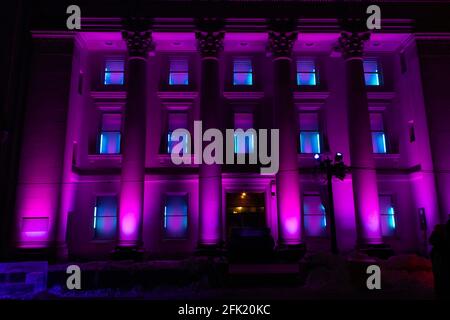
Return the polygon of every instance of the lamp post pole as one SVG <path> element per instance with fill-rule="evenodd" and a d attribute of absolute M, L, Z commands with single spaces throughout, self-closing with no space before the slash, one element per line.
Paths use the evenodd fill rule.
<path fill-rule="evenodd" d="M 325 160 L 321 160 L 319 154 L 314 155 L 315 159 L 319 161 L 319 166 L 321 171 L 325 172 L 327 180 L 327 189 L 328 205 L 327 205 L 330 224 L 331 248 L 331 252 L 337 255 L 339 251 L 337 243 L 337 237 L 335 216 L 333 194 L 332 179 L 335 175 L 338 179 L 343 180 L 346 174 L 347 168 L 343 162 L 343 157 L 341 153 L 336 153 L 335 160 L 334 162 L 327 157 Z"/>
<path fill-rule="evenodd" d="M 332 181 L 333 173 L 333 165 L 331 159 L 327 159 L 323 162 L 325 163 L 325 167 L 327 179 L 327 186 L 328 206 L 330 222 L 331 245 L 331 249 L 332 253 L 337 255 L 339 252 L 337 244 L 337 238 L 335 220 L 334 206 L 333 195 Z"/>

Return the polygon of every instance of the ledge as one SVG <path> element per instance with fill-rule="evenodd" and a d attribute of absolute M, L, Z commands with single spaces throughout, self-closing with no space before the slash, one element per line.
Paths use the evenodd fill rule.
<path fill-rule="evenodd" d="M 226 91 L 222 93 L 224 97 L 231 100 L 249 100 L 260 99 L 264 97 L 264 92 L 258 91 Z"/>
<path fill-rule="evenodd" d="M 294 99 L 301 100 L 326 100 L 329 96 L 330 92 L 326 91 L 295 91 L 294 94 Z"/>
<path fill-rule="evenodd" d="M 395 92 L 387 91 L 382 91 L 378 92 L 372 91 L 368 91 L 367 94 L 368 99 L 371 100 L 392 100 L 395 98 L 396 94 Z"/>
<path fill-rule="evenodd" d="M 126 91 L 91 91 L 91 97 L 98 100 L 113 99 L 126 99 L 127 93 Z"/>
<path fill-rule="evenodd" d="M 197 98 L 199 92 L 195 91 L 158 91 L 157 94 L 159 98 L 164 99 L 193 99 Z"/>

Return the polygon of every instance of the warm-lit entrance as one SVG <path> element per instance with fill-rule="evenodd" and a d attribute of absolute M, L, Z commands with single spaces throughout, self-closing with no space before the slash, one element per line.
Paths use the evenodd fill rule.
<path fill-rule="evenodd" d="M 230 261 L 263 261 L 270 260 L 273 252 L 274 242 L 271 236 L 270 231 L 266 224 L 265 197 L 265 193 L 251 193 L 243 191 L 238 193 L 227 193 L 226 202 L 227 208 L 226 212 L 227 222 L 226 220 L 228 247 Z"/>
<path fill-rule="evenodd" d="M 233 229 L 258 229 L 266 227 L 265 206 L 265 200 L 264 193 L 249 193 L 244 191 L 239 193 L 227 193 L 226 199 L 227 209 L 227 232 L 229 236 Z"/>

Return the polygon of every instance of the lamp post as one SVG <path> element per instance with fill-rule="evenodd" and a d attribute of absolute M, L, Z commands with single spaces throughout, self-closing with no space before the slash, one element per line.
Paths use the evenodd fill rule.
<path fill-rule="evenodd" d="M 333 254 L 338 254 L 339 250 L 337 245 L 336 226 L 335 221 L 334 206 L 333 197 L 332 180 L 333 176 L 337 177 L 338 179 L 343 180 L 346 174 L 348 167 L 344 164 L 343 159 L 343 154 L 337 151 L 333 162 L 327 155 L 326 159 L 322 160 L 320 154 L 315 154 L 313 159 L 317 160 L 319 169 L 322 172 L 326 174 L 327 182 L 328 209 L 330 221 L 331 245 L 331 250 Z"/>

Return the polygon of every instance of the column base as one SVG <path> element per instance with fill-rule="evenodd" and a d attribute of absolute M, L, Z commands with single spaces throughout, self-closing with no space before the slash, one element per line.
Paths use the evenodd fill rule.
<path fill-rule="evenodd" d="M 125 247 L 117 246 L 113 252 L 112 253 L 112 259 L 115 260 L 129 260 L 142 261 L 144 258 L 144 250 L 140 247 L 135 246 L 133 247 Z"/>
<path fill-rule="evenodd" d="M 213 257 L 224 256 L 225 254 L 225 250 L 223 247 L 223 242 L 218 244 L 211 245 L 199 244 L 195 252 L 196 257 L 197 256 L 204 256 Z"/>
<path fill-rule="evenodd" d="M 291 262 L 300 261 L 298 260 L 302 259 L 306 252 L 306 245 L 304 244 L 291 245 L 283 244 L 279 244 L 276 249 L 275 252 L 277 259 L 279 260 Z"/>
<path fill-rule="evenodd" d="M 54 248 L 16 248 L 13 253 L 12 258 L 16 261 L 47 261 L 52 262 L 56 261 L 56 256 Z"/>
<path fill-rule="evenodd" d="M 55 256 L 58 261 L 63 261 L 61 262 L 67 261 L 69 260 L 69 256 L 68 247 L 66 243 L 59 243 L 56 245 L 55 252 Z"/>
<path fill-rule="evenodd" d="M 371 257 L 373 257 L 381 259 L 387 259 L 392 256 L 396 254 L 395 253 L 391 247 L 387 244 L 367 244 L 359 245 L 357 248 L 358 251 Z"/>

